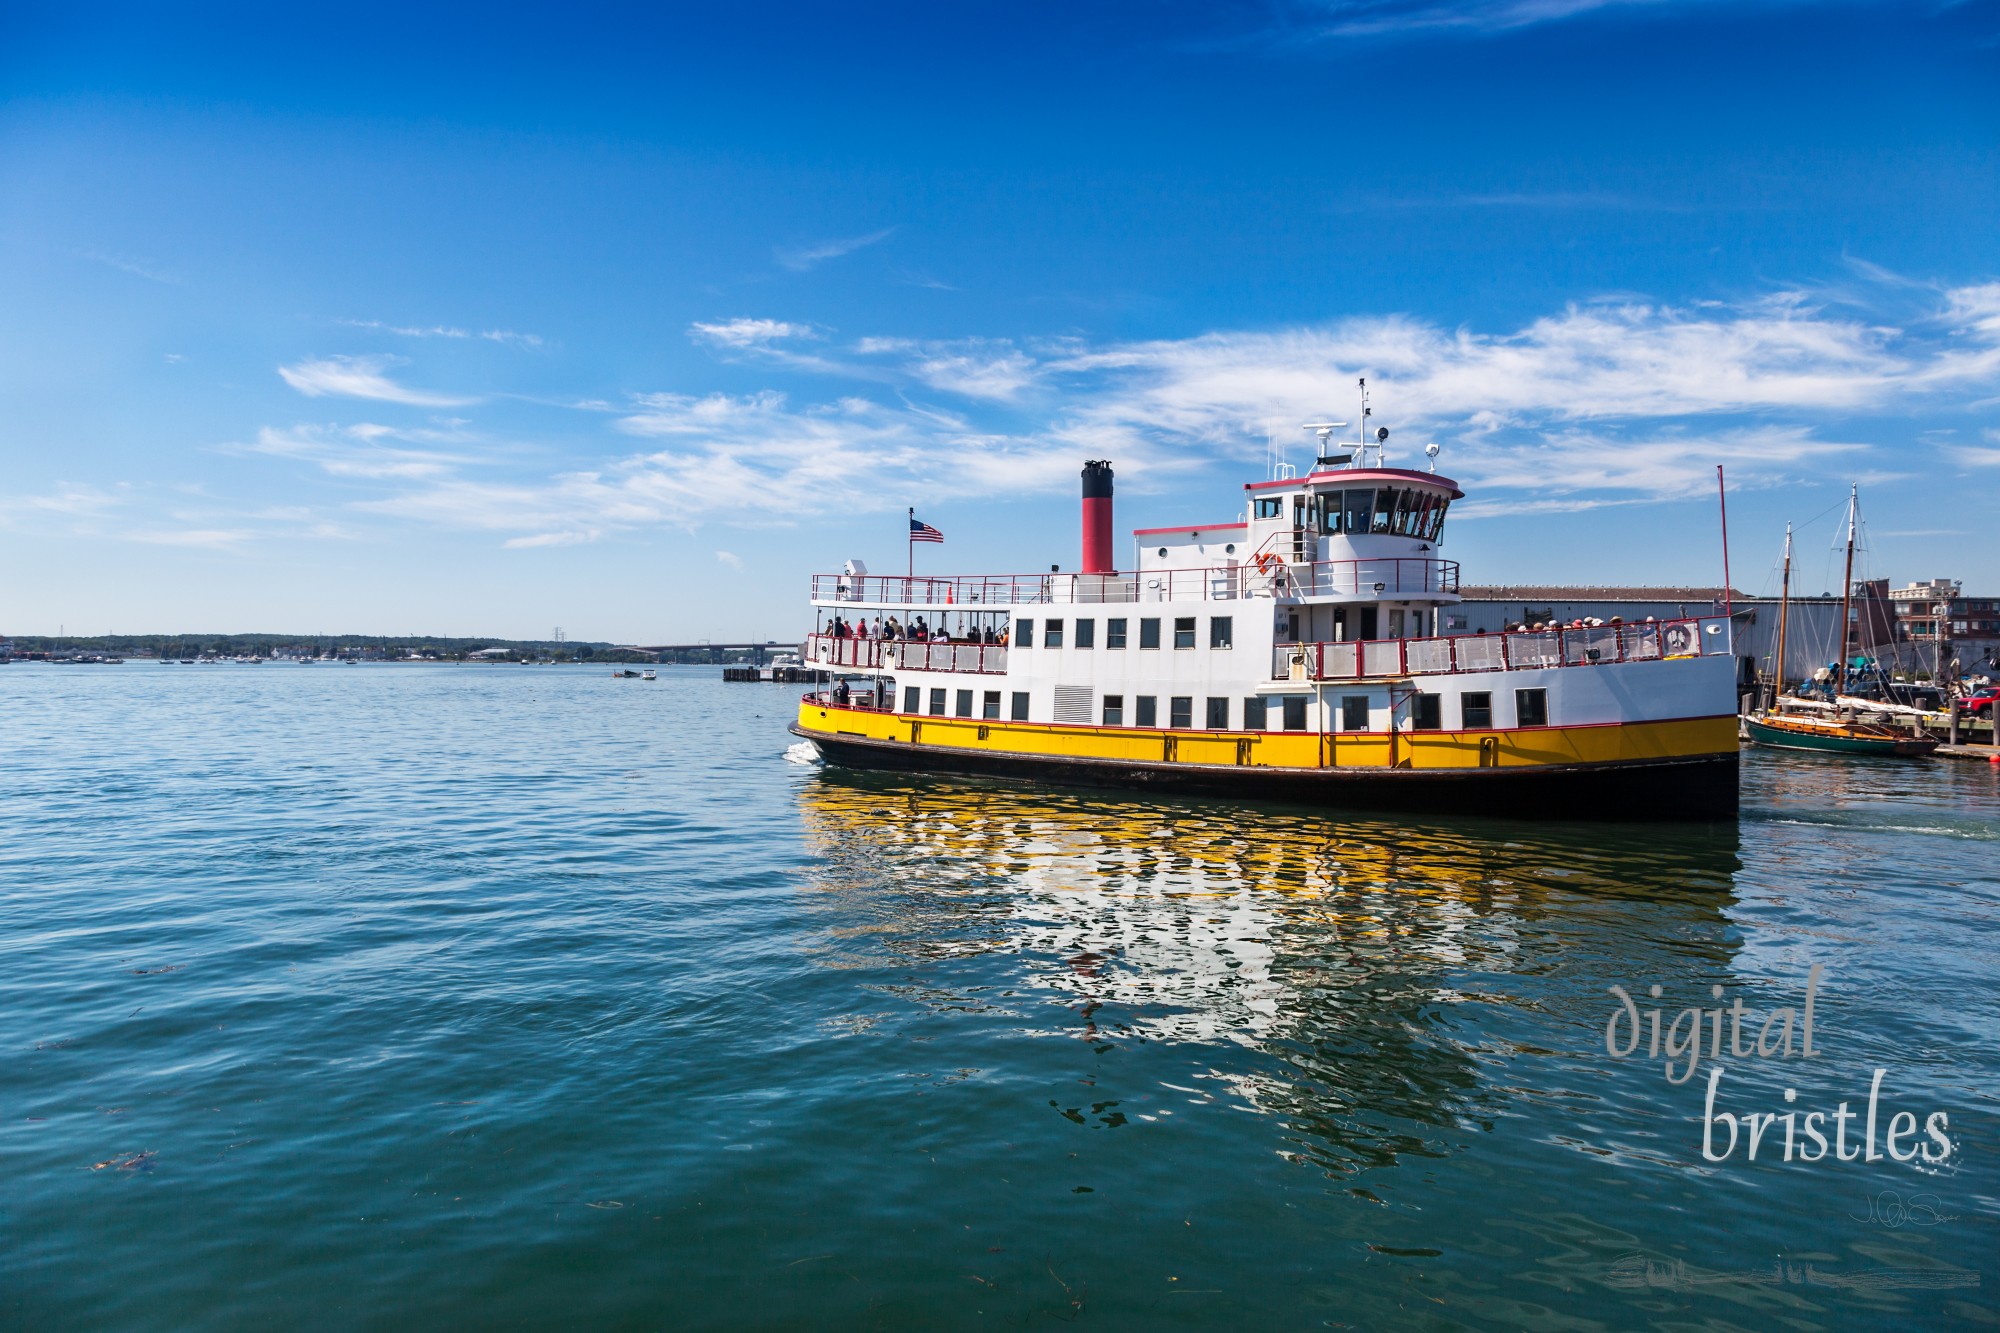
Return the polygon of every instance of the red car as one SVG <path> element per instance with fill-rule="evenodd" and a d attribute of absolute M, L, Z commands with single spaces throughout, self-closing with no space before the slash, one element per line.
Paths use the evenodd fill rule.
<path fill-rule="evenodd" d="M 1964 697 L 1961 701 L 1961 713 L 1975 715 L 1992 712 L 1996 698 L 2000 700 L 2000 686 L 1986 686 Z"/>

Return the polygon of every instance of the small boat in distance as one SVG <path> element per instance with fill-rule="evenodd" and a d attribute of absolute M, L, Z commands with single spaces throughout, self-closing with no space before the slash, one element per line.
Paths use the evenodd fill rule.
<path fill-rule="evenodd" d="M 640 678 L 641 674 L 638 670 L 619 668 L 613 670 L 611 674 L 614 678 Z"/>
<path fill-rule="evenodd" d="M 1849 647 L 1846 641 L 1852 590 L 1852 574 L 1858 494 L 1858 487 L 1850 495 L 1839 651 L 1832 684 L 1833 704 L 1783 695 L 1791 561 L 1791 527 L 1787 525 L 1771 706 L 1743 717 L 1744 732 L 1752 743 L 1775 748 L 1882 757 L 1929 757 L 1940 742 L 1913 730 L 1895 727 L 1888 713 L 1861 712 L 1846 694 Z"/>
<path fill-rule="evenodd" d="M 657 672 L 648 668 L 640 673 L 642 680 L 649 681 L 653 681 L 657 679 Z"/>

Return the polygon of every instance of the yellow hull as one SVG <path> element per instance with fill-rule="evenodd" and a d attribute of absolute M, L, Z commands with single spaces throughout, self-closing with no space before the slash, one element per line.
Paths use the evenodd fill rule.
<path fill-rule="evenodd" d="M 1619 765 L 1737 754 L 1737 719 L 1732 715 L 1650 722 L 1492 731 L 1434 731 L 1383 733 L 1234 732 L 1053 725 L 888 713 L 823 705 L 803 700 L 794 730 L 809 737 L 822 735 L 1024 758 L 1307 770 L 1373 769 L 1430 771 Z"/>

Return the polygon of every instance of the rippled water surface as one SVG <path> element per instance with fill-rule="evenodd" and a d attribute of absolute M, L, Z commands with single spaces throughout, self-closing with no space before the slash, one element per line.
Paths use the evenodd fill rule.
<path fill-rule="evenodd" d="M 671 668 L 652 684 L 581 669 L 0 666 L 0 1326 L 53 1328 L 1177 1326 L 1656 1329 L 1992 1327 L 2000 1317 L 2000 765 L 1867 763 L 1750 753 L 1740 825 L 1691 828 L 1364 817 L 959 782 L 918 785 L 787 761 L 790 690 Z M 1710 1053 L 1677 1085 L 1649 1053 L 1607 1054 L 1614 985 L 1664 1016 L 1743 1000 L 1751 1031 L 1778 1007 L 1800 1009 L 1816 963 L 1814 1058 Z M 1714 1066 L 1719 1111 L 1797 1116 L 1851 1104 L 1853 1152 L 1878 1068 L 1878 1145 L 1898 1112 L 1944 1114 L 1945 1161 L 1783 1160 L 1783 1122 L 1707 1162 L 1701 1113 Z"/>

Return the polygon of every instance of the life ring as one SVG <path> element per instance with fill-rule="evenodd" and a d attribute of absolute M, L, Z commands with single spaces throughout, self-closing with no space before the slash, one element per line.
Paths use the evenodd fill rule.
<path fill-rule="evenodd" d="M 1255 556 L 1255 563 L 1260 573 L 1268 574 L 1274 569 L 1283 565 L 1282 559 L 1272 552 L 1263 552 Z"/>

